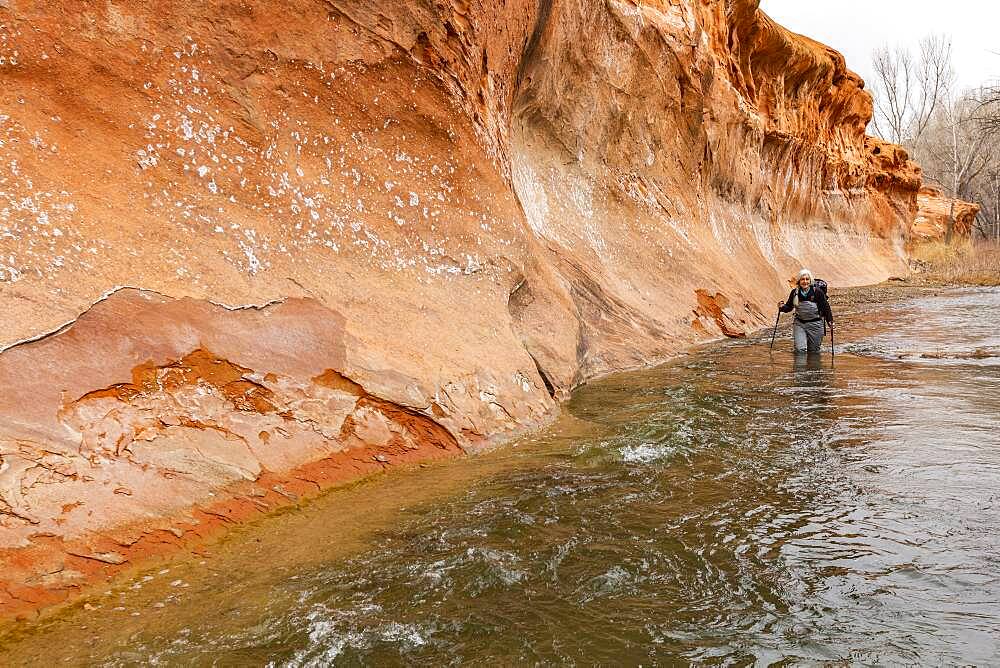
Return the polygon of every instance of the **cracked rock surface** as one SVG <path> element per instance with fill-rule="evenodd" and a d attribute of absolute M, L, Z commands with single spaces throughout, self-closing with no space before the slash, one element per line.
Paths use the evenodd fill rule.
<path fill-rule="evenodd" d="M 6 389 L 0 400 L 0 412 L 13 417 L 0 442 L 0 549 L 27 546 L 35 533 L 50 533 L 69 539 L 84 537 L 94 527 L 114 527 L 143 519 L 166 517 L 211 498 L 213 492 L 235 481 L 256 481 L 263 471 L 282 472 L 340 451 L 364 447 L 417 449 L 428 444 L 444 449 L 458 449 L 449 421 L 407 404 L 407 397 L 381 398 L 325 364 L 343 362 L 346 334 L 335 326 L 336 314 L 308 299 L 288 300 L 259 309 L 230 311 L 202 302 L 171 300 L 160 295 L 131 290 L 118 292 L 89 311 L 64 333 L 0 355 L 0 381 Z M 362 379 L 374 371 L 359 369 L 354 373 Z M 147 360 L 129 369 L 135 359 Z M 286 336 L 292 326 L 297 336 Z"/>

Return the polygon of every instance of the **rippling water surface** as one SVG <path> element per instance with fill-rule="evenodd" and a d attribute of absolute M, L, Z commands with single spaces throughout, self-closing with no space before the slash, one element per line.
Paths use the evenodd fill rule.
<path fill-rule="evenodd" d="M 82 606 L 9 639 L 9 659 L 24 663 L 275 665 L 279 666 L 441 664 L 826 664 L 999 665 L 1000 648 L 1000 290 L 961 292 L 861 310 L 838 322 L 837 358 L 793 358 L 786 335 L 769 355 L 766 338 L 710 346 L 655 369 L 611 377 L 580 389 L 552 430 L 487 456 L 396 474 L 330 495 L 307 508 L 244 530 L 206 556 L 149 572 Z"/>

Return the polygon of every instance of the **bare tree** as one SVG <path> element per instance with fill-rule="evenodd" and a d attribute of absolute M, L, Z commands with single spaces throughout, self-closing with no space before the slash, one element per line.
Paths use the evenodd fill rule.
<path fill-rule="evenodd" d="M 982 93 L 979 99 L 979 107 L 976 115 L 982 131 L 994 136 L 994 138 L 1000 137 L 1000 84 L 995 80 L 983 87 Z M 993 51 L 993 56 L 1000 56 L 1000 51 Z"/>
<path fill-rule="evenodd" d="M 918 141 L 941 105 L 950 94 L 955 82 L 955 73 L 952 63 L 952 44 L 951 39 L 942 35 L 931 35 L 922 39 L 919 46 L 920 55 L 917 67 L 918 86 L 913 114 L 914 130 L 914 140 Z"/>
<path fill-rule="evenodd" d="M 942 101 L 937 112 L 930 120 L 924 130 L 920 141 L 913 150 L 913 157 L 923 166 L 925 181 L 938 184 L 949 196 L 982 203 L 986 195 L 985 181 L 991 170 L 997 169 L 999 163 L 997 150 L 987 134 L 982 132 L 975 114 L 980 105 L 977 91 L 970 91 L 956 97 L 949 95 Z"/>
<path fill-rule="evenodd" d="M 993 85 L 982 90 L 978 102 L 978 106 L 976 112 L 976 118 L 982 131 L 987 134 L 992 135 L 994 139 L 1000 137 L 1000 85 Z"/>
<path fill-rule="evenodd" d="M 875 73 L 873 92 L 875 103 L 873 126 L 875 133 L 885 140 L 912 148 L 918 143 L 953 85 L 955 75 L 952 63 L 952 46 L 950 38 L 938 34 L 923 38 L 919 45 L 919 55 L 915 58 L 908 48 L 877 48 L 873 54 L 873 66 Z"/>
<path fill-rule="evenodd" d="M 916 55 L 908 49 L 883 47 L 872 53 L 875 78 L 872 89 L 875 105 L 871 129 L 885 140 L 903 145 L 923 168 L 925 181 L 940 186 L 949 196 L 976 202 L 982 207 L 974 227 L 976 235 L 1000 240 L 1000 85 L 962 92 L 956 91 L 950 38 L 942 36 L 929 36 L 921 40 Z M 949 236 L 954 223 L 952 215 Z"/>
<path fill-rule="evenodd" d="M 881 47 L 873 52 L 873 65 L 876 76 L 875 86 L 873 126 L 876 134 L 884 140 L 901 145 L 908 130 L 908 116 L 913 82 L 912 69 L 912 57 L 908 51 L 900 48 L 890 51 L 888 47 Z"/>
<path fill-rule="evenodd" d="M 991 167 L 976 184 L 976 188 L 973 194 L 975 201 L 980 204 L 981 210 L 976 222 L 976 229 L 981 237 L 994 240 L 1000 243 L 1000 165 L 994 162 Z"/>
<path fill-rule="evenodd" d="M 955 197 L 970 198 L 974 183 L 995 160 L 991 144 L 987 142 L 987 136 L 980 131 L 974 115 L 977 106 L 974 95 L 966 94 L 954 99 L 949 99 L 943 104 L 939 114 L 925 132 L 920 152 L 928 156 L 928 166 L 936 172 L 939 178 L 946 179 L 946 187 Z"/>

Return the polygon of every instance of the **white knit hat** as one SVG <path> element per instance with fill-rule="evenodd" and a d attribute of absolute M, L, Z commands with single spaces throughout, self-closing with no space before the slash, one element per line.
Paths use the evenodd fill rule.
<path fill-rule="evenodd" d="M 813 279 L 812 272 L 809 270 L 804 268 L 800 270 L 798 276 L 798 280 L 800 280 L 804 277 L 808 277 L 811 281 Z"/>

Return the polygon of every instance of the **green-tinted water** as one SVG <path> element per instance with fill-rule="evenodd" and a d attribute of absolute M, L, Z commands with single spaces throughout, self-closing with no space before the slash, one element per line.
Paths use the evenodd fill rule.
<path fill-rule="evenodd" d="M 74 610 L 8 639 L 6 663 L 51 663 L 196 665 L 607 664 L 959 664 L 998 665 L 1000 658 L 1000 291 L 976 291 L 916 300 L 897 308 L 856 313 L 838 323 L 838 358 L 795 359 L 783 339 L 772 357 L 766 338 L 711 346 L 660 368 L 608 378 L 581 389 L 567 406 L 566 416 L 547 433 L 484 457 L 390 475 L 328 496 L 306 508 L 243 530 L 207 556 L 156 569 Z"/>

